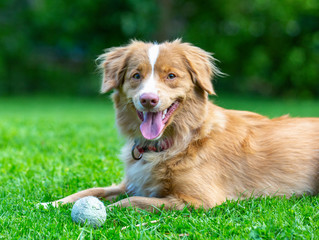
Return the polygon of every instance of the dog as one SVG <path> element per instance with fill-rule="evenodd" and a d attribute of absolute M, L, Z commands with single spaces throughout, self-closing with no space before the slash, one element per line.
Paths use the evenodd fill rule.
<path fill-rule="evenodd" d="M 112 48 L 98 58 L 103 74 L 101 93 L 113 91 L 112 97 L 116 112 L 116 121 L 121 133 L 128 139 L 122 150 L 121 157 L 125 164 L 125 177 L 122 183 L 116 186 L 88 189 L 50 203 L 55 206 L 60 204 L 71 203 L 85 196 L 92 196 L 113 201 L 120 195 L 128 194 L 128 197 L 107 206 L 133 207 L 144 209 L 155 209 L 159 207 L 179 210 L 188 206 L 209 209 L 228 200 L 262 196 L 286 196 L 307 194 L 316 195 L 319 189 L 319 118 L 292 118 L 285 116 L 273 119 L 248 111 L 225 110 L 209 101 L 208 95 L 215 94 L 211 80 L 214 76 L 222 74 L 215 64 L 216 61 L 211 54 L 191 44 L 176 40 L 171 42 L 157 43 L 148 43 L 140 41 L 132 41 L 126 46 Z"/>

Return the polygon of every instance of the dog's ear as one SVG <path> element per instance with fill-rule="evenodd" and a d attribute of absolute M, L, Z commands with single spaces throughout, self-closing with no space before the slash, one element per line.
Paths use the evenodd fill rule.
<path fill-rule="evenodd" d="M 187 43 L 182 43 L 185 47 L 185 52 L 184 50 L 186 64 L 189 72 L 190 72 L 193 82 L 209 94 L 215 95 L 215 92 L 213 88 L 212 82 L 212 78 L 217 75 L 222 75 L 219 69 L 215 66 L 214 62 L 216 61 L 211 54 L 199 48 L 194 46 Z"/>
<path fill-rule="evenodd" d="M 106 52 L 98 57 L 97 61 L 100 62 L 99 67 L 103 72 L 103 76 L 101 89 L 101 93 L 105 93 L 115 88 L 119 87 L 123 83 L 125 75 L 127 62 L 128 51 L 128 47 L 124 47 L 117 47 L 108 49 Z"/>

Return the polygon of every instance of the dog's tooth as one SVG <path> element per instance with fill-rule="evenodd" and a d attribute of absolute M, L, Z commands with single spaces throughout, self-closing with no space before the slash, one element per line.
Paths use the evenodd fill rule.
<path fill-rule="evenodd" d="M 143 112 L 143 116 L 145 120 L 146 118 L 147 113 L 145 112 Z"/>
<path fill-rule="evenodd" d="M 162 113 L 162 119 L 164 119 L 165 118 L 167 113 L 167 109 L 165 109 Z"/>

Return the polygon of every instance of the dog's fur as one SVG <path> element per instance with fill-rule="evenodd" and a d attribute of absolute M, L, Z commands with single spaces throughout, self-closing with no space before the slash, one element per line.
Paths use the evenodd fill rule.
<path fill-rule="evenodd" d="M 229 199 L 265 195 L 291 196 L 293 194 L 317 194 L 319 189 L 319 118 L 291 118 L 287 116 L 271 119 L 252 112 L 228 110 L 219 107 L 208 101 L 208 94 L 215 94 L 210 78 L 221 73 L 214 64 L 214 58 L 208 53 L 195 46 L 177 40 L 172 42 L 166 42 L 159 45 L 137 41 L 132 41 L 129 45 L 110 49 L 100 57 L 103 73 L 102 93 L 115 89 L 112 97 L 115 105 L 117 124 L 120 130 L 128 139 L 122 150 L 122 159 L 125 163 L 126 177 L 120 185 L 111 187 L 88 189 L 57 201 L 52 204 L 73 202 L 80 198 L 91 195 L 113 201 L 118 195 L 127 193 L 130 197 L 110 205 L 131 206 L 146 209 L 163 205 L 167 209 L 181 209 L 188 205 L 199 207 L 210 208 Z M 155 139 L 146 140 L 140 130 L 141 120 L 136 111 L 154 112 L 163 111 L 176 102 L 180 103 L 160 133 Z M 144 153 L 139 161 L 132 158 L 131 151 L 134 141 L 141 145 L 161 141 L 168 138 L 173 144 L 167 149 L 160 152 L 149 151 Z M 150 92 L 159 97 L 159 103 L 154 107 L 141 105 L 141 94 Z"/>

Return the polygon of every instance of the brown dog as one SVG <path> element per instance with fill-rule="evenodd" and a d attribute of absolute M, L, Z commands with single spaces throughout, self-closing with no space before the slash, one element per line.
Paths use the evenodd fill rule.
<path fill-rule="evenodd" d="M 131 206 L 146 209 L 164 205 L 166 209 L 172 208 L 181 209 L 187 205 L 198 207 L 210 208 L 229 199 L 265 195 L 284 195 L 289 197 L 293 194 L 300 195 L 304 193 L 317 194 L 319 189 L 319 118 L 290 118 L 286 116 L 272 119 L 251 112 L 227 110 L 214 105 L 208 99 L 208 94 L 215 94 L 210 79 L 221 72 L 214 65 L 214 58 L 208 53 L 194 46 L 177 40 L 173 42 L 166 42 L 160 45 L 135 41 L 124 47 L 112 48 L 106 53 L 100 56 L 101 66 L 104 72 L 102 91 L 104 93 L 114 89 L 113 97 L 118 127 L 127 138 L 127 142 L 122 151 L 122 158 L 126 167 L 126 176 L 121 185 L 110 187 L 88 189 L 54 202 L 52 204 L 73 202 L 83 197 L 91 195 L 111 200 L 115 199 L 118 195 L 127 193 L 130 197 L 110 205 Z"/>

